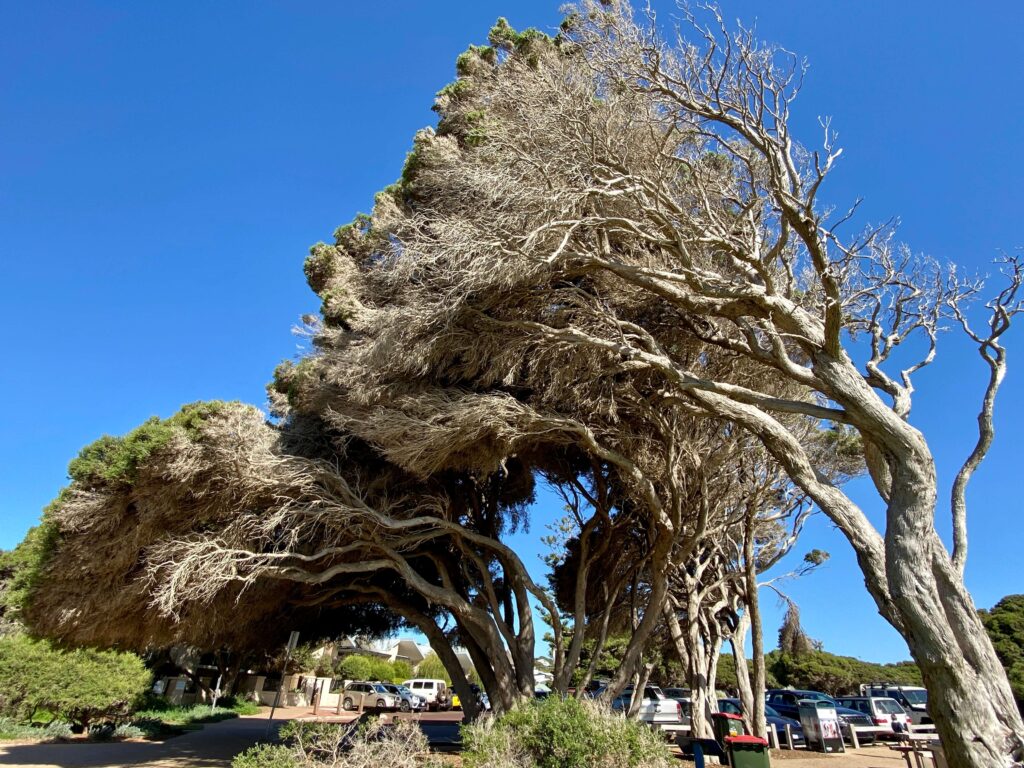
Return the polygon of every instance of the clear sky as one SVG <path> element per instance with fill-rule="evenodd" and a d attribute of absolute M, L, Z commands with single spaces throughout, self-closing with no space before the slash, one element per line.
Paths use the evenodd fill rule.
<path fill-rule="evenodd" d="M 299 344 L 289 329 L 320 304 L 304 284 L 301 265 L 309 245 L 371 206 L 373 192 L 396 179 L 415 130 L 433 122 L 432 96 L 454 77 L 454 57 L 470 43 L 481 43 L 497 15 L 518 26 L 556 27 L 559 0 L 466 0 L 459 2 L 67 2 L 0 0 L 0 385 L 8 403 L 0 423 L 0 547 L 13 547 L 65 481 L 67 460 L 101 433 L 121 434 L 151 415 L 169 416 L 183 403 L 210 397 L 264 403 L 263 387 L 278 360 L 294 356 Z M 796 128 L 807 144 L 818 140 L 817 116 L 830 114 L 846 151 L 826 195 L 841 206 L 863 196 L 863 221 L 901 217 L 901 236 L 916 249 L 984 273 L 998 253 L 1024 245 L 1020 229 L 1024 71 L 1019 54 L 1024 2 L 998 0 L 969 9 L 946 0 L 725 1 L 725 15 L 757 22 L 759 34 L 807 57 L 812 67 L 796 113 Z M 997 412 L 999 438 L 970 495 L 972 543 L 967 579 L 980 607 L 1024 588 L 1020 557 L 1019 432 L 1024 423 L 1024 332 L 1012 333 L 1011 367 Z M 883 661 L 908 657 L 904 643 L 876 614 L 848 545 L 821 516 L 810 523 L 799 552 L 818 546 L 833 553 L 825 569 L 788 588 L 802 607 L 805 626 L 828 650 Z M 919 377 L 914 420 L 932 441 L 946 491 L 972 428 L 984 372 L 972 350 L 952 334 L 943 341 L 938 362 Z M 531 562 L 544 519 L 559 510 L 551 497 L 542 494 L 531 536 L 516 538 Z M 856 493 L 877 521 L 882 509 L 870 493 Z M 767 594 L 770 634 L 780 614 Z M 655 0 L 665 20 L 674 8 Z"/>

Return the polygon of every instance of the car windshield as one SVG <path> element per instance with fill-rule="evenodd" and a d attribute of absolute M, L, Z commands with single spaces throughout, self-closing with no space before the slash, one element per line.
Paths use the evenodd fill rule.
<path fill-rule="evenodd" d="M 806 692 L 799 695 L 799 698 L 806 700 L 821 701 L 829 702 L 835 704 L 835 701 L 830 697 L 824 694 L 815 692 Z"/>
<path fill-rule="evenodd" d="M 374 691 L 378 693 L 387 693 L 388 689 L 382 684 L 375 684 L 371 686 Z"/>
<path fill-rule="evenodd" d="M 394 687 L 401 693 L 407 695 L 411 695 L 411 691 L 407 687 L 403 685 L 398 685 Z"/>
<path fill-rule="evenodd" d="M 910 704 L 926 705 L 928 701 L 927 691 L 923 690 L 907 690 L 905 689 L 901 691 Z"/>
<path fill-rule="evenodd" d="M 876 702 L 876 710 L 885 714 L 902 714 L 906 712 L 899 704 L 899 703 L 892 699 L 878 699 Z"/>
<path fill-rule="evenodd" d="M 766 705 L 765 708 L 765 715 L 769 717 L 781 717 L 777 711 L 770 706 Z"/>

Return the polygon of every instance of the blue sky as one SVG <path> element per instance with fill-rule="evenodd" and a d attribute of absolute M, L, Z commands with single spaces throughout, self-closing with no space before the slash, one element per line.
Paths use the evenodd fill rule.
<path fill-rule="evenodd" d="M 263 403 L 263 387 L 277 361 L 296 355 L 298 340 L 289 332 L 301 314 L 318 308 L 300 269 L 308 246 L 371 205 L 373 193 L 396 178 L 415 129 L 433 123 L 432 95 L 454 77 L 454 57 L 503 14 L 516 26 L 556 27 L 558 0 L 345 3 L 231 2 L 2 2 L 0 6 L 0 315 L 0 385 L 9 405 L 0 424 L 0 547 L 13 547 L 64 482 L 67 461 L 101 433 L 121 434 L 151 415 L 170 416 L 182 403 L 213 397 Z M 723 2 L 725 16 L 757 22 L 759 34 L 809 58 L 811 69 L 794 117 L 797 131 L 808 143 L 818 140 L 817 116 L 830 114 L 846 152 L 826 194 L 838 206 L 864 196 L 863 221 L 901 217 L 901 237 L 916 249 L 984 273 L 997 253 L 1024 245 L 1019 225 L 1024 73 L 1018 54 L 1024 4 L 1003 0 L 969 12 L 950 2 L 744 2 Z M 998 409 L 999 438 L 970 495 L 972 548 L 966 577 L 980 607 L 1024 588 L 1020 557 L 1017 433 L 1023 425 L 1024 334 L 1012 333 L 1011 366 Z M 800 550 L 826 548 L 833 557 L 820 572 L 789 586 L 810 633 L 833 651 L 886 661 L 908 657 L 903 641 L 876 615 L 849 547 L 821 516 L 809 524 Z M 938 362 L 919 377 L 914 419 L 931 440 L 946 489 L 966 449 L 984 374 L 972 350 L 952 334 L 944 339 Z M 545 517 L 558 513 L 557 502 L 542 494 L 531 536 L 516 539 L 532 563 Z M 881 507 L 861 483 L 853 492 L 876 521 Z M 768 633 L 774 633 L 780 613 L 767 593 Z M 673 8 L 658 1 L 664 20 Z"/>

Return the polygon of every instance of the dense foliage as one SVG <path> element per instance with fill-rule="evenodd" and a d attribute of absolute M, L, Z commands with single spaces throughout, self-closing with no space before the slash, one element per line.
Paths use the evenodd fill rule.
<path fill-rule="evenodd" d="M 415 721 L 399 720 L 393 723 L 384 723 L 377 718 L 344 725 L 290 720 L 280 731 L 284 745 L 257 745 L 237 756 L 232 763 L 233 768 L 382 768 L 440 768 L 447 764 L 430 755 L 426 738 Z"/>
<path fill-rule="evenodd" d="M 981 610 L 982 621 L 995 647 L 996 652 L 1008 675 L 1015 696 L 1019 704 L 1024 705 L 1024 595 L 1005 596 L 991 610 Z"/>
<path fill-rule="evenodd" d="M 660 768 L 669 766 L 669 756 L 662 736 L 636 720 L 627 720 L 599 705 L 577 699 L 552 696 L 542 701 L 523 704 L 497 718 L 463 728 L 464 751 L 462 764 L 470 768 L 619 768 L 626 766 L 641 768 Z"/>
<path fill-rule="evenodd" d="M 883 681 L 912 685 L 922 685 L 921 670 L 911 661 L 892 664 L 881 664 L 864 661 L 851 657 L 839 656 L 818 649 L 797 655 L 775 651 L 768 654 L 766 659 L 769 672 L 780 686 L 821 691 L 833 695 L 852 694 L 857 693 L 859 684 Z"/>
<path fill-rule="evenodd" d="M 413 677 L 412 667 L 406 661 L 398 660 L 392 662 L 385 659 L 359 654 L 351 654 L 343 657 L 338 663 L 335 670 L 337 676 L 347 680 L 377 680 L 385 682 L 402 682 Z"/>
<path fill-rule="evenodd" d="M 59 718 L 84 727 L 96 720 L 115 720 L 126 717 L 147 688 L 150 680 L 150 673 L 139 656 L 129 653 L 88 649 L 60 650 L 45 642 L 23 636 L 0 637 L 0 714 L 27 721 L 38 711 L 48 711 Z"/>

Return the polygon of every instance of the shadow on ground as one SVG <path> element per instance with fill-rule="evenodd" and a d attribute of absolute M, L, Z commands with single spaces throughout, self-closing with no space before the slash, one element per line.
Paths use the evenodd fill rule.
<path fill-rule="evenodd" d="M 121 768 L 127 766 L 136 766 L 143 768 L 229 768 L 233 756 L 267 737 L 268 719 L 264 716 L 238 718 L 208 725 L 200 730 L 186 733 L 161 742 L 124 742 L 69 744 L 39 744 L 0 746 L 0 766 L 76 768 Z M 270 737 L 276 739 L 276 730 L 286 721 L 275 718 Z"/>

